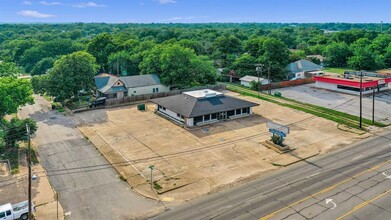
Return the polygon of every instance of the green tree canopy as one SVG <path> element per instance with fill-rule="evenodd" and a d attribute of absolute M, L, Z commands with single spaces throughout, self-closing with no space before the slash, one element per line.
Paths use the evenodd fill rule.
<path fill-rule="evenodd" d="M 147 52 L 145 52 L 144 59 L 140 64 L 141 74 L 154 73 L 158 74 L 163 84 L 168 85 L 177 86 L 181 88 L 187 88 L 199 85 L 208 84 L 214 84 L 217 78 L 216 72 L 211 62 L 205 57 L 196 55 L 193 49 L 185 48 L 177 44 L 169 44 L 164 46 L 160 45 L 155 47 Z"/>
<path fill-rule="evenodd" d="M 252 56 L 248 54 L 244 54 L 237 58 L 233 64 L 230 69 L 232 69 L 240 76 L 250 75 L 254 75 L 256 74 L 255 67 L 256 62 L 257 64 L 257 59 Z"/>
<path fill-rule="evenodd" d="M 377 53 L 373 53 L 369 48 L 369 46 L 365 47 L 360 47 L 356 48 L 353 52 L 353 56 L 349 58 L 348 62 L 349 66 L 353 67 L 356 70 L 376 70 L 384 67 L 384 61 L 383 56 L 378 55 Z"/>
<path fill-rule="evenodd" d="M 37 75 L 41 75 L 47 73 L 47 71 L 53 67 L 55 59 L 51 57 L 47 57 L 42 59 L 37 63 L 36 64 L 33 68 L 30 73 L 32 76 Z"/>
<path fill-rule="evenodd" d="M 20 73 L 20 71 L 16 66 L 15 64 L 11 62 L 7 62 L 3 61 L 0 60 L 0 77 L 11 76 L 18 76 L 16 75 Z"/>
<path fill-rule="evenodd" d="M 69 99 L 74 96 L 77 96 L 79 91 L 84 90 L 88 91 L 92 89 L 94 85 L 94 81 L 93 78 L 97 71 L 97 67 L 95 58 L 90 54 L 86 52 L 80 51 L 68 55 L 64 55 L 54 63 L 54 67 L 49 71 L 49 80 L 47 89 L 49 94 L 53 96 L 57 97 L 61 100 Z"/>
<path fill-rule="evenodd" d="M 114 53 L 117 49 L 117 45 L 114 43 L 113 36 L 107 33 L 102 33 L 97 36 L 89 43 L 86 50 L 96 58 L 96 61 L 102 70 L 107 71 L 108 69 L 108 58 L 110 54 Z"/>
<path fill-rule="evenodd" d="M 326 46 L 325 51 L 324 50 L 325 61 L 328 66 L 339 67 L 343 67 L 347 65 L 347 61 L 350 56 L 351 56 L 351 52 L 349 49 L 348 45 L 344 42 L 338 43 L 334 42 Z"/>
<path fill-rule="evenodd" d="M 12 118 L 9 122 L 5 121 L 3 121 L 5 129 L 4 130 L 4 139 L 6 143 L 6 147 L 12 147 L 16 146 L 16 142 L 24 140 L 27 140 L 28 136 L 27 132 L 26 125 L 28 125 L 30 130 L 30 135 L 34 134 L 35 133 L 37 129 L 37 125 L 35 121 L 31 119 L 24 119 Z"/>
<path fill-rule="evenodd" d="M 9 77 L 0 77 L 0 119 L 2 119 L 5 115 L 9 114 L 16 113 L 19 107 L 28 104 L 33 104 L 34 102 L 32 95 L 33 93 L 32 87 L 30 81 L 26 79 L 19 79 L 15 77 L 7 76 Z"/>

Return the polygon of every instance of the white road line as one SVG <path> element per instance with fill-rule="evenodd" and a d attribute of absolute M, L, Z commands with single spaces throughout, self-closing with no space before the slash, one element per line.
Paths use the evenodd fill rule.
<path fill-rule="evenodd" d="M 360 155 L 352 159 L 353 160 L 351 161 L 356 160 L 360 158 L 364 156 L 362 155 Z"/>
<path fill-rule="evenodd" d="M 319 174 L 319 172 L 315 173 L 306 177 L 306 178 L 310 178 L 315 176 Z"/>

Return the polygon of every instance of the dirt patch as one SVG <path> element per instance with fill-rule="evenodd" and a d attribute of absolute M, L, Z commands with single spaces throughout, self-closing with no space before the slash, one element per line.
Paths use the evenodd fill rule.
<path fill-rule="evenodd" d="M 318 154 L 322 154 L 348 145 L 365 136 L 339 129 L 337 123 L 305 113 L 249 97 L 238 97 L 261 104 L 253 109 L 254 115 L 247 117 L 192 129 L 185 129 L 153 113 L 155 106 L 147 102 L 147 111 L 138 111 L 136 106 L 123 107 L 114 109 L 97 110 L 92 114 L 85 112 L 77 115 L 81 121 L 79 129 L 100 151 L 116 168 L 126 181 L 138 192 L 149 197 L 158 198 L 156 191 L 160 193 L 159 198 L 165 201 L 174 202 L 180 202 L 224 188 L 257 177 L 262 174 L 280 168 L 274 164 L 290 164 Z M 263 146 L 260 142 L 271 138 L 265 123 L 269 121 L 291 126 L 291 132 L 286 139 L 286 144 L 295 149 L 293 153 L 280 154 Z M 151 191 L 149 166 L 155 166 L 151 178 L 156 182 L 155 191 Z M 240 96 L 236 93 L 227 92 L 230 96 Z"/>

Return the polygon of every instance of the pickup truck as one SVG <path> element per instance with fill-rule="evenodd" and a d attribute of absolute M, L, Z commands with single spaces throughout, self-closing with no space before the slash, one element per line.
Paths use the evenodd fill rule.
<path fill-rule="evenodd" d="M 12 205 L 10 204 L 12 203 L 5 204 L 0 206 L 0 220 L 14 220 L 18 219 L 27 220 L 28 218 L 28 201 L 25 201 L 20 203 Z M 32 205 L 32 209 L 33 213 L 35 211 L 35 207 L 33 203 Z"/>

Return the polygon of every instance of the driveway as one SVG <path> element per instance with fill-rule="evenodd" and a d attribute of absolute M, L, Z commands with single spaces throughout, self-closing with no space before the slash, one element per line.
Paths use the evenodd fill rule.
<path fill-rule="evenodd" d="M 37 148 L 41 163 L 47 172 L 52 186 L 59 194 L 59 200 L 63 207 L 65 215 L 67 219 L 130 219 L 141 218 L 162 207 L 157 202 L 140 196 L 131 190 L 128 184 L 119 179 L 118 174 L 107 161 L 86 138 L 84 138 L 76 128 L 71 118 L 62 115 L 56 111 L 49 111 L 50 104 L 40 96 L 35 96 L 35 104 L 23 107 L 18 115 L 23 118 L 30 117 L 38 122 L 38 131 L 34 137 L 33 142 Z"/>
<path fill-rule="evenodd" d="M 272 93 L 277 92 L 281 92 L 283 96 L 291 99 L 324 107 L 337 110 L 354 115 L 359 115 L 360 104 L 359 106 L 360 101 L 359 96 L 330 91 L 322 89 L 316 88 L 314 83 L 310 84 L 284 88 L 273 90 Z M 387 90 L 376 94 L 375 97 L 375 121 L 380 122 L 386 124 L 391 124 L 391 90 Z M 363 117 L 368 119 L 372 119 L 372 95 L 367 95 L 363 97 Z"/>

